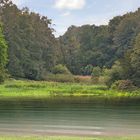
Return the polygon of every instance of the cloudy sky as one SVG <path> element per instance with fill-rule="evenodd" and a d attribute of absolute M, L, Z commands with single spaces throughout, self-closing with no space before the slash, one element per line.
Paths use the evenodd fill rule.
<path fill-rule="evenodd" d="M 57 36 L 61 35 L 66 31 L 69 26 L 73 25 L 77 25 L 77 26 L 85 24 L 97 24 L 95 25 L 107 24 L 109 20 L 115 16 L 120 15 L 121 15 L 127 12 L 134 11 L 139 7 L 140 7 L 140 0 L 11 0 L 16 4 L 17 4 L 19 8 L 25 7 L 25 6 L 29 7 L 31 11 L 37 12 L 48 17 L 48 18 L 52 19 L 53 23 L 53 27 L 56 31 L 55 35 Z"/>

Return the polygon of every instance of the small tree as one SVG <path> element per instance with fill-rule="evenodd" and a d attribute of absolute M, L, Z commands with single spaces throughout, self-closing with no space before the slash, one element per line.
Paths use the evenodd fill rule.
<path fill-rule="evenodd" d="M 94 67 L 91 75 L 92 75 L 92 82 L 97 84 L 98 82 L 99 84 L 99 77 L 100 77 L 102 73 L 102 69 L 101 68 L 97 66 L 98 67 Z"/>
<path fill-rule="evenodd" d="M 115 82 L 114 82 L 111 87 L 113 89 L 125 91 L 126 90 L 127 91 L 128 90 L 129 91 L 134 90 L 137 88 L 132 84 L 134 83 L 130 80 L 119 80 Z"/>
<path fill-rule="evenodd" d="M 94 67 L 92 73 L 92 77 L 100 77 L 102 73 L 102 69 L 101 68 L 97 66 L 98 67 Z"/>
<path fill-rule="evenodd" d="M 58 65 L 57 65 L 53 68 L 52 72 L 55 74 L 71 74 L 71 73 L 66 66 L 65 66 L 61 64 Z"/>
<path fill-rule="evenodd" d="M 118 80 L 122 80 L 123 78 L 123 72 L 124 74 L 123 70 L 122 66 L 121 66 L 119 61 L 116 61 L 114 65 L 113 65 L 111 69 L 105 69 L 103 75 L 104 73 L 105 79 L 105 81 L 106 85 L 110 87 L 114 82 Z"/>

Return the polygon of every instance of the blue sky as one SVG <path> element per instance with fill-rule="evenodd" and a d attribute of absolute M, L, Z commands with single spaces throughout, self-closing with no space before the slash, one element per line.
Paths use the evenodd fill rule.
<path fill-rule="evenodd" d="M 74 25 L 79 26 L 85 24 L 95 24 L 97 25 L 108 24 L 109 20 L 118 15 L 122 15 L 128 12 L 138 10 L 136 9 L 140 7 L 140 0 L 11 0 L 16 4 L 17 4 L 19 8 L 25 7 L 26 6 L 30 8 L 30 10 L 41 14 L 46 16 L 50 19 L 52 19 L 53 27 L 56 30 L 55 35 L 57 36 L 62 35 L 66 31 L 69 26 Z"/>

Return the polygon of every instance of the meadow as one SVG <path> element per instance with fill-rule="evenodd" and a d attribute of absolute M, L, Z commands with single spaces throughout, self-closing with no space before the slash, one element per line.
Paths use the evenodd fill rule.
<path fill-rule="evenodd" d="M 13 80 L 8 80 L 10 81 L 6 81 L 3 85 L 0 85 L 0 99 L 12 99 L 10 98 L 17 99 L 41 99 L 39 98 L 48 99 L 60 99 L 60 98 L 68 99 L 73 100 L 71 99 L 77 100 L 75 99 L 80 99 L 84 98 L 85 102 L 86 100 L 87 99 L 97 99 L 95 98 L 106 99 L 131 99 L 133 98 L 138 99 L 140 96 L 140 90 L 132 91 L 120 91 L 106 88 L 108 87 L 104 85 L 87 84 L 81 83 L 65 83 L 51 82 L 41 81 Z"/>

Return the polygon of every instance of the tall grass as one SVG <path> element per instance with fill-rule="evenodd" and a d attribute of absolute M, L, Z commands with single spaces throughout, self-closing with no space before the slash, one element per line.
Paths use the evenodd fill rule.
<path fill-rule="evenodd" d="M 106 86 L 102 85 L 85 84 L 79 83 L 59 83 L 55 82 L 33 81 L 27 81 L 15 80 L 11 80 L 13 81 L 8 81 L 4 83 L 6 84 L 0 85 L 0 99 L 5 98 L 45 98 L 62 98 L 60 99 L 67 98 L 73 99 L 75 100 L 77 98 L 83 100 L 95 98 L 104 98 L 108 99 L 117 98 L 140 98 L 140 92 L 139 90 L 131 92 L 123 91 L 119 91 L 111 89 L 108 89 Z"/>

